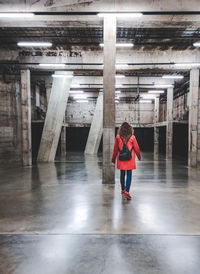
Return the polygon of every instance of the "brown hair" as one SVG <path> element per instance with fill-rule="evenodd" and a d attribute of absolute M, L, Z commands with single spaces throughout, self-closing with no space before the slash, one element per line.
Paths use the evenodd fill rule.
<path fill-rule="evenodd" d="M 127 122 L 123 122 L 121 126 L 119 127 L 118 134 L 121 136 L 119 137 L 124 137 L 126 139 L 132 135 L 133 133 L 133 127 Z"/>

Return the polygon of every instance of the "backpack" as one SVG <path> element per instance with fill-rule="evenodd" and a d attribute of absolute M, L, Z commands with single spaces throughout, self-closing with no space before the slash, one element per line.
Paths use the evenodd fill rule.
<path fill-rule="evenodd" d="M 128 161 L 132 159 L 132 154 L 133 146 L 130 152 L 127 146 L 127 144 L 130 138 L 128 139 L 126 143 L 124 142 L 123 141 L 121 137 L 120 138 L 122 141 L 123 142 L 123 146 L 121 150 L 119 148 L 119 160 L 122 161 Z"/>

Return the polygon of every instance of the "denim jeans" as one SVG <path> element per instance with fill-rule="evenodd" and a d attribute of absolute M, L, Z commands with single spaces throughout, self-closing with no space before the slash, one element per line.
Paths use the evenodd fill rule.
<path fill-rule="evenodd" d="M 125 191 L 129 192 L 131 184 L 132 176 L 132 170 L 120 170 L 120 175 L 121 189 L 123 190 L 127 190 Z M 126 186 L 125 183 L 125 172 L 126 174 Z"/>

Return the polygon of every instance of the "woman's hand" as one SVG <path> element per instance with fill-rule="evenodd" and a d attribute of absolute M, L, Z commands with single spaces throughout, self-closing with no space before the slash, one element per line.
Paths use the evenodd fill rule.
<path fill-rule="evenodd" d="M 112 162 L 112 166 L 115 167 L 115 163 Z"/>

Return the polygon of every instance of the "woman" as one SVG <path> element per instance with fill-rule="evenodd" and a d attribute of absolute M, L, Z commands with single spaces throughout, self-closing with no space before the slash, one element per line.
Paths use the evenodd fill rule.
<path fill-rule="evenodd" d="M 136 169 L 135 156 L 135 152 L 139 160 L 141 160 L 140 150 L 136 139 L 134 135 L 133 134 L 133 128 L 129 123 L 125 122 L 119 127 L 118 136 L 117 134 L 115 141 L 112 159 L 112 164 L 115 168 L 115 160 L 117 156 L 117 168 L 120 169 L 120 172 L 121 192 L 123 196 L 130 200 L 131 199 L 131 195 L 129 194 L 130 186 L 131 186 L 132 172 L 133 169 Z M 126 181 L 126 186 L 125 183 L 125 173 L 127 174 Z"/>

